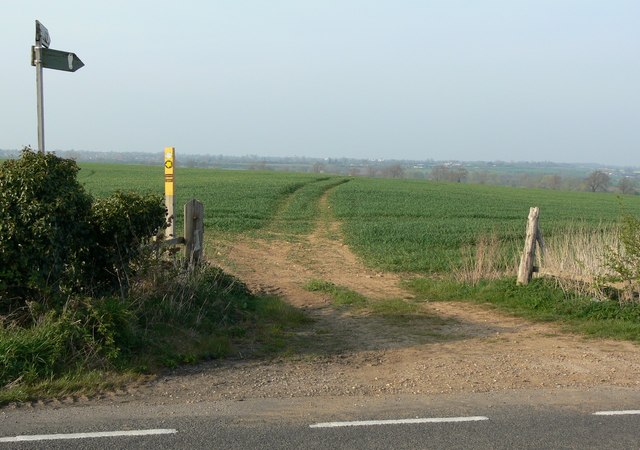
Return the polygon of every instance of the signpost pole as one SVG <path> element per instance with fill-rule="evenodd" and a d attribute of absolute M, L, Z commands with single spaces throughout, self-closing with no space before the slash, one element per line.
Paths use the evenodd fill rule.
<path fill-rule="evenodd" d="M 37 126 L 38 134 L 38 149 L 40 153 L 45 153 L 44 124 L 43 86 L 43 72 L 41 56 L 41 47 L 38 42 L 34 49 L 35 55 L 36 76 L 37 92 L 37 108 L 38 128 Z"/>
<path fill-rule="evenodd" d="M 41 153 L 45 153 L 44 126 L 43 79 L 42 48 L 48 48 L 50 44 L 50 37 L 46 28 L 37 19 L 36 21 L 35 47 L 33 49 L 33 63 L 36 68 L 37 106 L 38 130 L 38 149 Z"/>
<path fill-rule="evenodd" d="M 174 194 L 175 180 L 174 176 L 175 158 L 175 147 L 166 147 L 164 153 L 165 181 L 165 204 L 167 211 L 167 216 L 169 225 L 165 231 L 165 236 L 168 240 L 176 237 L 175 232 L 175 199 Z"/>
<path fill-rule="evenodd" d="M 37 107 L 38 131 L 38 151 L 45 154 L 44 123 L 43 78 L 43 68 L 74 72 L 85 65 L 74 53 L 51 49 L 49 47 L 51 41 L 48 30 L 43 24 L 36 20 L 35 46 L 32 46 L 32 65 L 36 67 Z"/>

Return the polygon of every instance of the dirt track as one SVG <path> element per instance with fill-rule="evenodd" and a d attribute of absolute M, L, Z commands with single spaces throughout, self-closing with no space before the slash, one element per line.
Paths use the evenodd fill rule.
<path fill-rule="evenodd" d="M 340 239 L 339 226 L 330 219 L 325 198 L 320 204 L 324 211 L 315 231 L 308 236 L 291 241 L 276 233 L 265 239 L 246 239 L 221 247 L 215 259 L 255 290 L 281 295 L 294 306 L 303 310 L 315 320 L 295 336 L 298 351 L 285 357 L 265 360 L 250 359 L 216 362 L 180 369 L 144 391 L 156 399 L 192 401 L 270 397 L 291 397 L 499 391 L 526 389 L 585 388 L 609 386 L 636 387 L 640 385 L 640 347 L 632 343 L 589 339 L 563 332 L 553 325 L 533 323 L 506 315 L 490 308 L 458 302 L 424 304 L 422 312 L 411 319 L 391 320 L 360 312 L 332 307 L 325 295 L 306 291 L 301 286 L 311 279 L 323 279 L 348 287 L 372 299 L 411 298 L 410 294 L 401 288 L 397 275 L 368 270 Z"/>

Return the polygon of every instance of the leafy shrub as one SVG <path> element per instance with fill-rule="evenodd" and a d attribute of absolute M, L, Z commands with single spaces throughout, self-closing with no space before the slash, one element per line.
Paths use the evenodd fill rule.
<path fill-rule="evenodd" d="M 159 229 L 162 229 L 165 223 L 165 208 L 163 204 L 162 196 L 151 194 L 144 196 L 134 192 L 116 192 L 112 196 L 96 200 L 93 205 L 91 221 L 93 240 L 91 250 L 90 264 L 86 266 L 85 281 L 95 288 L 102 285 L 113 288 L 116 282 L 118 286 L 129 285 L 128 280 L 135 265 L 145 258 L 144 247 Z"/>
<path fill-rule="evenodd" d="M 144 258 L 142 247 L 165 222 L 165 209 L 160 195 L 144 195 L 118 192 L 111 196 L 94 202 L 77 180 L 78 167 L 74 161 L 57 157 L 53 154 L 36 153 L 26 147 L 19 159 L 4 161 L 0 167 L 0 210 L 3 219 L 0 223 L 0 314 L 25 307 L 28 301 L 36 301 L 46 310 L 50 308 L 60 308 L 72 294 L 82 292 L 94 293 L 98 289 L 103 294 L 116 287 L 127 287 L 125 282 L 136 265 Z"/>
<path fill-rule="evenodd" d="M 79 169 L 74 161 L 59 158 L 52 154 L 39 154 L 25 148 L 20 159 L 5 161 L 0 167 L 0 210 L 2 214 L 0 225 L 0 306 L 8 307 L 7 303 L 13 299 L 37 295 L 42 302 L 49 294 L 54 294 L 69 285 L 69 269 L 79 264 L 92 240 L 88 220 L 91 213 L 91 198 L 77 181 L 76 176 Z"/>
<path fill-rule="evenodd" d="M 617 249 L 610 248 L 605 259 L 605 265 L 611 270 L 612 274 L 602 277 L 603 282 L 624 283 L 623 300 L 630 300 L 637 299 L 640 288 L 640 220 L 629 214 L 623 217 L 619 238 L 619 245 Z"/>

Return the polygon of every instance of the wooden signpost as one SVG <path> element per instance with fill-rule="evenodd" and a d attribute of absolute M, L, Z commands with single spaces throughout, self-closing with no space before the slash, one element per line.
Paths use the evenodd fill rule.
<path fill-rule="evenodd" d="M 164 151 L 165 204 L 167 211 L 167 218 L 168 226 L 165 231 L 165 237 L 164 241 L 165 245 L 170 245 L 185 244 L 185 250 L 184 256 L 188 265 L 192 267 L 196 265 L 200 262 L 203 252 L 204 226 L 204 205 L 195 199 L 191 200 L 184 205 L 184 233 L 183 237 L 176 236 L 175 217 L 175 213 L 176 200 L 175 193 L 175 147 L 166 147 Z"/>
<path fill-rule="evenodd" d="M 165 231 L 165 235 L 166 239 L 171 239 L 176 237 L 175 232 L 175 179 L 174 175 L 175 161 L 175 147 L 166 147 L 164 153 L 164 164 L 165 198 L 165 205 L 167 209 L 167 218 L 169 225 Z"/>

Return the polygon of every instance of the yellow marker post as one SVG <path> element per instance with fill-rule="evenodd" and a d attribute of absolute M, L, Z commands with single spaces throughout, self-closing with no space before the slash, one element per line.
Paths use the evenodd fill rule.
<path fill-rule="evenodd" d="M 175 209 L 175 196 L 174 198 L 175 186 L 174 170 L 175 164 L 175 147 L 166 147 L 164 153 L 165 183 L 165 203 L 167 210 L 167 218 L 169 225 L 165 231 L 165 237 L 171 239 L 175 237 L 175 217 L 174 213 Z"/>

